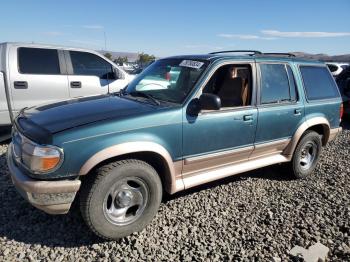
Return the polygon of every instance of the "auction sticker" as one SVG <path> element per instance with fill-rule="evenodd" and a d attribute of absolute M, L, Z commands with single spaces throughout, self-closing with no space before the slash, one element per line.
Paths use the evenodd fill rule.
<path fill-rule="evenodd" d="M 179 65 L 184 67 L 188 67 L 198 69 L 200 69 L 204 63 L 202 62 L 190 60 L 183 60 Z"/>

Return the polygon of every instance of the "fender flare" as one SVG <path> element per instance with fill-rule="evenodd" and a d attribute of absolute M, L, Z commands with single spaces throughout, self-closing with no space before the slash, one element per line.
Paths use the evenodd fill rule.
<path fill-rule="evenodd" d="M 326 145 L 329 139 L 330 133 L 330 125 L 328 121 L 325 117 L 314 117 L 309 119 L 308 119 L 300 125 L 294 134 L 289 144 L 285 149 L 283 152 L 283 155 L 287 155 L 291 159 L 294 153 L 294 151 L 300 139 L 306 130 L 314 126 L 318 125 L 322 125 L 324 133 L 324 135 L 322 139 L 322 145 Z"/>
<path fill-rule="evenodd" d="M 159 144 L 152 142 L 127 142 L 108 147 L 98 152 L 93 155 L 84 163 L 79 172 L 79 176 L 83 176 L 89 173 L 95 166 L 104 161 L 110 159 L 114 157 L 121 156 L 126 154 L 144 152 L 148 152 L 155 153 L 161 156 L 165 162 L 169 170 L 169 174 L 166 174 L 165 180 L 167 181 L 165 188 L 169 193 L 173 193 L 182 189 L 183 189 L 183 185 L 181 177 L 181 171 L 182 167 L 173 161 L 168 151 L 164 147 Z"/>

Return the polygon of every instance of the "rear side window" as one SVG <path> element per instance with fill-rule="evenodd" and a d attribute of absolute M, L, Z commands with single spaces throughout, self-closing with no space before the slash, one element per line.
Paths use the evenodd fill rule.
<path fill-rule="evenodd" d="M 293 75 L 292 74 L 289 78 L 287 72 L 285 64 L 260 64 L 261 76 L 261 103 L 264 104 L 275 103 L 279 103 L 287 101 L 294 101 L 296 96 L 295 91 L 295 87 L 294 85 L 294 91 L 291 95 L 290 84 L 290 78 L 292 83 L 295 85 Z"/>
<path fill-rule="evenodd" d="M 111 64 L 106 61 L 98 56 L 90 53 L 75 51 L 70 51 L 70 55 L 72 63 L 73 69 L 73 73 L 76 75 L 85 75 L 96 76 L 102 79 L 112 78 L 111 73 L 112 75 L 112 68 Z"/>
<path fill-rule="evenodd" d="M 339 96 L 336 85 L 331 75 L 326 67 L 316 66 L 300 66 L 300 69 L 307 97 L 310 100 L 328 99 L 337 97 Z"/>
<path fill-rule="evenodd" d="M 25 74 L 60 74 L 60 69 L 59 64 L 58 53 L 56 49 L 52 49 L 30 48 L 23 48 L 18 48 L 18 68 L 20 73 Z"/>

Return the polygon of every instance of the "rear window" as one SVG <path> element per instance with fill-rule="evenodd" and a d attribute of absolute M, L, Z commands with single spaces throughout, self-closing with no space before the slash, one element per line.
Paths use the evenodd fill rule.
<path fill-rule="evenodd" d="M 310 100 L 328 99 L 338 97 L 339 95 L 336 85 L 331 75 L 326 67 L 316 66 L 300 66 L 300 69 L 307 97 Z"/>
<path fill-rule="evenodd" d="M 58 53 L 56 49 L 52 49 L 30 48 L 23 48 L 18 48 L 18 62 L 19 72 L 23 74 L 60 74 L 60 70 L 58 57 Z"/>

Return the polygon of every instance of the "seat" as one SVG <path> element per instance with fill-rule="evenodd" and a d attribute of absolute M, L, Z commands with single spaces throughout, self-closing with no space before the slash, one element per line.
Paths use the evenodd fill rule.
<path fill-rule="evenodd" d="M 217 93 L 221 100 L 222 107 L 233 107 L 242 106 L 243 104 L 242 96 L 243 88 L 243 81 L 241 77 L 238 77 L 234 78 L 226 78 L 223 82 L 220 88 Z"/>
<path fill-rule="evenodd" d="M 248 69 L 245 69 L 241 70 L 237 70 L 237 76 L 242 78 L 243 85 L 242 90 L 242 104 L 243 106 L 247 106 L 250 102 L 250 98 L 249 81 L 249 71 Z"/>

